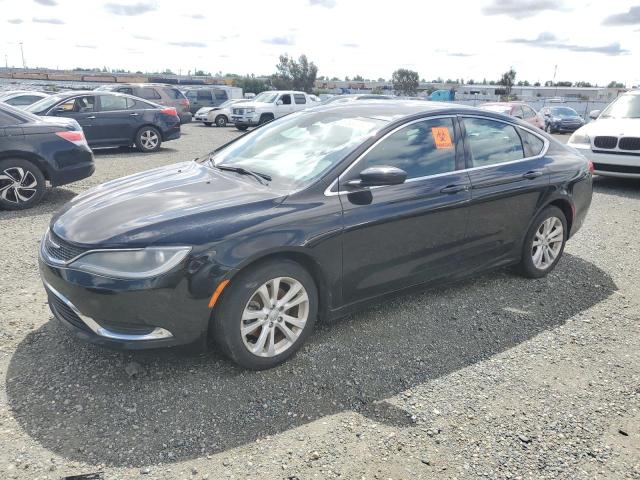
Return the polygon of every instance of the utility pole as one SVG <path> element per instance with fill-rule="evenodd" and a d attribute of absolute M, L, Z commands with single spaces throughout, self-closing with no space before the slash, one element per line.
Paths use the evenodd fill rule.
<path fill-rule="evenodd" d="M 557 63 L 554 67 L 553 83 L 554 83 L 556 88 L 555 89 L 554 97 L 557 97 L 558 86 L 557 85 L 556 80 L 557 66 L 558 68 Z"/>
<path fill-rule="evenodd" d="M 21 42 L 19 43 L 21 52 L 22 59 L 23 69 L 26 69 L 26 65 L 24 55 L 23 46 L 23 42 Z"/>
<path fill-rule="evenodd" d="M 9 55 L 5 54 L 5 69 L 8 69 L 8 56 Z"/>

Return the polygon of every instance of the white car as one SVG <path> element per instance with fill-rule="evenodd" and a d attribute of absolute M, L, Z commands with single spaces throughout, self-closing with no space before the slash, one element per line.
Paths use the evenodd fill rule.
<path fill-rule="evenodd" d="M 232 111 L 231 120 L 235 125 L 238 130 L 244 131 L 250 126 L 256 126 L 299 110 L 318 105 L 308 94 L 300 91 L 266 91 L 261 93 L 252 100 L 233 106 Z"/>
<path fill-rule="evenodd" d="M 640 178 L 640 91 L 630 91 L 621 95 L 601 112 L 597 110 L 590 112 L 590 117 L 597 119 L 575 131 L 569 139 L 568 144 L 576 149 L 594 163 L 594 173 L 601 175 L 621 177 Z"/>
<path fill-rule="evenodd" d="M 26 107 L 49 96 L 49 94 L 36 91 L 32 91 L 16 90 L 18 91 L 0 92 L 0 102 L 3 102 L 20 109 L 24 109 Z"/>
<path fill-rule="evenodd" d="M 210 126 L 214 124 L 219 127 L 224 127 L 230 122 L 231 114 L 231 106 L 240 102 L 245 102 L 248 100 L 242 99 L 229 99 L 218 106 L 206 107 L 201 108 L 194 114 L 194 120 L 203 122 L 205 126 Z"/>

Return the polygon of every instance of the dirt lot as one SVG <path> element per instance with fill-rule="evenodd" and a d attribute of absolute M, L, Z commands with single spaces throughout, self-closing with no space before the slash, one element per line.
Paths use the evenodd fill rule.
<path fill-rule="evenodd" d="M 0 478 L 39 479 L 103 472 L 103 479 L 216 479 L 220 478 L 291 479 L 459 479 L 474 478 L 547 479 L 640 478 L 640 182 L 596 178 L 594 200 L 585 226 L 568 244 L 564 258 L 550 277 L 535 281 L 523 279 L 504 269 L 444 288 L 410 293 L 330 324 L 322 324 L 296 357 L 279 368 L 259 373 L 242 371 L 215 353 L 197 354 L 181 350 L 130 354 L 106 350 L 71 339 L 48 311 L 36 264 L 38 243 L 52 213 L 76 194 L 103 181 L 161 165 L 194 158 L 236 135 L 236 130 L 187 125 L 182 139 L 167 144 L 158 154 L 144 155 L 125 149 L 97 153 L 95 176 L 68 187 L 51 190 L 41 206 L 26 212 L 0 212 L 2 265 L 0 282 Z"/>

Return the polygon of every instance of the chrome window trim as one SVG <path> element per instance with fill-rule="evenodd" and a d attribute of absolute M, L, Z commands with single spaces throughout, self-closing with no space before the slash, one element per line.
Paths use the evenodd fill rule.
<path fill-rule="evenodd" d="M 408 179 L 403 183 L 409 183 L 458 173 L 467 172 L 527 161 L 541 158 L 546 155 L 550 144 L 549 140 L 529 127 L 525 127 L 508 121 L 478 114 L 473 114 L 465 113 L 463 114 L 453 114 L 424 117 L 412 121 L 399 126 L 386 134 L 355 159 L 324 191 L 324 196 L 335 196 L 344 194 L 355 193 L 350 191 L 338 191 L 332 192 L 331 190 L 340 179 L 346 174 L 366 155 L 381 142 L 394 133 L 401 129 L 414 123 L 420 122 L 433 119 L 448 118 L 475 118 L 484 119 L 506 124 L 516 128 L 522 129 L 535 136 L 543 142 L 543 147 L 540 153 L 537 155 L 520 159 L 488 165 L 467 168 L 436 174 Z M 367 188 L 370 190 L 384 187 L 386 186 L 377 186 Z"/>

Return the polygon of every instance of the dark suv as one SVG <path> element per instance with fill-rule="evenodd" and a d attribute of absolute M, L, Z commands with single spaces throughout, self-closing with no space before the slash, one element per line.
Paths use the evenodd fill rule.
<path fill-rule="evenodd" d="M 192 120 L 192 115 L 190 111 L 190 103 L 186 96 L 176 87 L 162 84 L 146 83 L 123 83 L 121 84 L 110 84 L 101 86 L 96 89 L 98 91 L 108 91 L 124 93 L 152 101 L 154 103 L 175 108 L 178 114 L 181 123 L 188 123 Z"/>
<path fill-rule="evenodd" d="M 85 139 L 82 129 L 75 120 L 67 118 L 43 118 L 7 105 L 0 105 L 0 208 L 15 210 L 30 208 L 40 201 L 44 194 L 47 180 L 52 186 L 64 185 L 91 176 L 95 170 L 93 155 Z"/>

